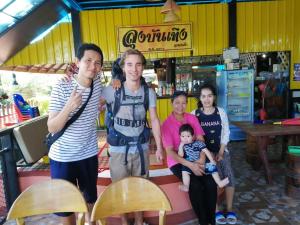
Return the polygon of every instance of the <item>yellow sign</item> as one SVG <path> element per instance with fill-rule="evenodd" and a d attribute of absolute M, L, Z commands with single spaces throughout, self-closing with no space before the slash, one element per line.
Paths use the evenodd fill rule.
<path fill-rule="evenodd" d="M 191 23 L 180 23 L 176 24 L 170 24 L 150 25 L 132 26 L 118 27 L 118 40 L 119 52 L 121 53 L 125 52 L 128 48 L 137 49 L 142 52 L 161 52 L 173 50 L 188 50 L 192 48 L 191 39 Z"/>

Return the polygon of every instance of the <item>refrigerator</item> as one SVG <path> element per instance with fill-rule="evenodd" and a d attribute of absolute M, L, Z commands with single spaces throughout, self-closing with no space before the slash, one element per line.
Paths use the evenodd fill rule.
<path fill-rule="evenodd" d="M 217 88 L 217 105 L 223 108 L 227 113 L 229 121 L 230 127 L 230 140 L 237 141 L 246 139 L 246 134 L 239 128 L 230 123 L 232 121 L 253 121 L 254 115 L 254 70 L 251 69 L 247 70 L 225 70 L 217 72 L 216 80 Z"/>

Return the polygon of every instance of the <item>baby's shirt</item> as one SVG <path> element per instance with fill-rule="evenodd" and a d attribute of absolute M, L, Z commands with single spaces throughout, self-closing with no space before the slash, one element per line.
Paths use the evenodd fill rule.
<path fill-rule="evenodd" d="M 184 156 L 185 159 L 191 162 L 197 161 L 200 157 L 200 153 L 204 148 L 205 150 L 206 146 L 204 142 L 199 141 L 195 141 L 189 144 L 186 144 L 183 146 Z"/>

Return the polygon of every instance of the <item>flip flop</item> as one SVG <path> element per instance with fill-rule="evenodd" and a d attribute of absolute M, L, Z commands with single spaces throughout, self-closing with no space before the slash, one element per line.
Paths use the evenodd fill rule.
<path fill-rule="evenodd" d="M 215 220 L 217 224 L 226 224 L 226 219 L 223 213 L 219 211 L 215 213 Z"/>
<path fill-rule="evenodd" d="M 233 212 L 228 212 L 226 218 L 226 222 L 229 224 L 233 225 L 237 223 L 237 217 L 235 213 Z"/>

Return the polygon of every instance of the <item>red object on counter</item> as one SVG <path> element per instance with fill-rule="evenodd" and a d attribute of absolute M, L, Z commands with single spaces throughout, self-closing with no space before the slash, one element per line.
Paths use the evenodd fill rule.
<path fill-rule="evenodd" d="M 287 119 L 279 122 L 275 122 L 272 124 L 287 125 L 300 125 L 300 118 L 293 118 L 291 119 Z"/>
<path fill-rule="evenodd" d="M 267 118 L 267 114 L 265 109 L 263 108 L 259 110 L 259 114 L 260 120 L 266 120 Z"/>

